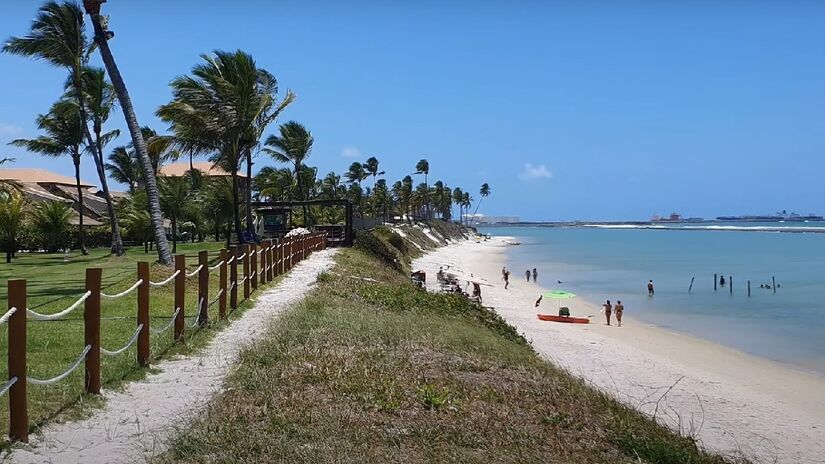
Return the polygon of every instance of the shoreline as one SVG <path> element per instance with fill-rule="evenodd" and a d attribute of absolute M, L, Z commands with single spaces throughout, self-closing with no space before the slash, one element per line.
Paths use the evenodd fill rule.
<path fill-rule="evenodd" d="M 539 294 L 547 289 L 513 275 L 508 291 L 501 285 L 500 270 L 507 262 L 508 237 L 496 237 L 480 243 L 466 241 L 436 250 L 415 261 L 414 266 L 434 276 L 440 266 L 450 265 L 488 280 L 495 287 L 483 287 L 484 304 L 491 307 L 527 337 L 542 356 L 590 384 L 682 433 L 696 437 L 703 446 L 728 456 L 758 458 L 757 462 L 804 463 L 822 462 L 825 446 L 821 438 L 825 432 L 825 376 L 796 370 L 774 361 L 755 357 L 728 347 L 627 317 L 622 327 L 606 326 L 599 305 L 577 298 L 568 303 L 574 316 L 596 315 L 590 324 L 560 324 L 538 321 L 535 313 L 555 314 L 553 302 L 543 301 L 540 308 L 534 308 L 533 303 Z M 432 289 L 435 278 L 431 276 L 429 285 Z"/>

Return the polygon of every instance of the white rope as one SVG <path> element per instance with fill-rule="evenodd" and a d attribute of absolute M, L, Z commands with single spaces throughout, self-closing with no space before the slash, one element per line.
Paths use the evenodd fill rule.
<path fill-rule="evenodd" d="M 253 271 L 250 276 L 251 279 L 254 279 L 256 277 L 257 273 L 257 271 Z"/>
<path fill-rule="evenodd" d="M 121 348 L 117 350 L 111 351 L 105 349 L 101 347 L 100 350 L 102 354 L 112 357 L 121 354 L 131 347 L 132 345 L 137 339 L 143 327 L 143 324 L 140 324 L 137 328 L 130 340 Z"/>
<path fill-rule="evenodd" d="M 103 298 L 112 299 L 116 299 L 127 295 L 139 287 L 143 282 L 142 278 L 138 280 L 138 281 L 129 288 L 117 294 L 112 295 L 103 293 L 101 291 L 100 296 Z"/>
<path fill-rule="evenodd" d="M 17 381 L 18 377 L 15 376 L 10 379 L 1 387 L 0 388 L 0 396 L 4 395 Z"/>
<path fill-rule="evenodd" d="M 186 276 L 188 277 L 192 277 L 196 275 L 200 272 L 203 267 L 203 265 L 201 264 L 193 271 L 191 273 L 187 273 Z"/>
<path fill-rule="evenodd" d="M 0 318 L 0 325 L 5 324 L 13 314 L 17 311 L 17 307 L 12 307 L 1 317 Z"/>
<path fill-rule="evenodd" d="M 228 261 L 227 259 L 227 264 L 230 264 L 237 258 L 235 256 L 231 257 Z"/>
<path fill-rule="evenodd" d="M 31 377 L 27 377 L 27 382 L 36 385 L 40 385 L 45 386 L 54 384 L 64 379 L 70 375 L 81 363 L 85 357 L 91 349 L 91 345 L 87 345 L 84 349 L 68 370 L 61 374 L 57 376 L 50 379 L 44 380 L 38 379 Z"/>
<path fill-rule="evenodd" d="M 163 286 L 173 281 L 175 277 L 179 276 L 180 270 L 176 270 L 171 276 L 164 280 L 160 282 L 155 282 L 149 281 L 150 285 L 158 287 Z"/>
<path fill-rule="evenodd" d="M 244 278 L 240 280 L 237 284 L 239 285 L 244 283 L 248 278 L 246 275 Z"/>
<path fill-rule="evenodd" d="M 246 258 L 247 254 L 248 253 L 245 253 L 237 257 L 237 261 L 240 262 L 244 260 Z"/>
<path fill-rule="evenodd" d="M 198 325 L 201 313 L 202 313 L 203 307 L 203 303 L 204 299 L 200 298 L 198 301 L 198 310 L 193 321 L 190 325 L 190 327 L 195 327 Z"/>
<path fill-rule="evenodd" d="M 66 309 L 58 313 L 52 314 L 44 314 L 38 313 L 27 308 L 26 310 L 28 317 L 35 320 L 46 321 L 50 321 L 59 319 L 69 314 L 78 307 L 91 295 L 91 291 L 88 291 L 82 296 L 74 303 Z"/>
<path fill-rule="evenodd" d="M 220 261 L 220 262 L 215 265 L 216 266 L 209 267 L 209 271 L 211 272 L 217 269 L 222 265 L 224 264 L 224 261 Z"/>
<path fill-rule="evenodd" d="M 174 323 L 180 311 L 180 307 L 179 309 L 178 307 L 172 316 L 170 322 L 166 324 L 163 328 L 159 329 L 153 328 L 150 325 L 150 333 L 155 335 L 163 333 L 167 331 Z"/>
<path fill-rule="evenodd" d="M 208 307 L 210 307 L 214 305 L 219 299 L 220 298 L 224 291 L 222 288 L 216 295 L 213 300 L 209 302 Z"/>
<path fill-rule="evenodd" d="M 266 250 L 264 249 L 260 249 L 260 250 L 256 252 L 259 254 L 260 254 L 264 252 Z"/>

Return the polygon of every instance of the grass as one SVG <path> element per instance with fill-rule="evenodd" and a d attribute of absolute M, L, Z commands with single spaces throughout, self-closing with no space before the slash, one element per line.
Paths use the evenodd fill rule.
<path fill-rule="evenodd" d="M 137 280 L 137 261 L 156 261 L 155 253 L 144 254 L 142 246 L 128 249 L 126 255 L 120 258 L 110 255 L 107 249 L 93 249 L 87 257 L 74 253 L 66 263 L 62 255 L 20 253 L 13 263 L 0 265 L 0 279 L 22 278 L 27 280 L 29 309 L 48 314 L 62 310 L 84 293 L 86 267 L 103 267 L 103 291 L 111 294 L 124 290 Z M 84 345 L 83 312 L 81 307 L 61 321 L 29 321 L 27 325 L 27 357 L 29 376 L 46 379 L 63 372 L 80 353 Z M 84 394 L 82 366 L 56 386 L 28 386 L 30 428 L 35 430 L 47 420 L 74 418 L 101 404 L 97 396 Z M 136 327 L 137 291 L 117 300 L 102 299 L 101 346 L 111 350 L 119 348 L 131 337 Z M 136 344 L 115 358 L 102 356 L 102 382 L 106 388 L 117 388 L 122 382 L 142 378 L 147 372 L 136 363 Z M 214 334 L 214 330 L 197 330 L 187 327 L 185 344 L 174 344 L 172 329 L 160 335 L 151 335 L 151 352 L 155 360 L 177 354 L 186 354 L 200 347 Z M 174 302 L 174 283 L 163 287 L 150 289 L 150 320 L 153 327 L 162 327 L 171 320 Z M 186 255 L 187 268 L 190 272 L 197 267 L 197 251 L 209 250 L 210 263 L 217 263 L 222 242 L 205 242 L 192 244 L 178 244 L 178 253 Z M 197 302 L 197 276 L 187 279 L 186 302 L 187 322 L 192 322 Z M 160 281 L 173 273 L 171 268 L 153 264 L 150 273 L 152 281 Z M 0 431 L 8 431 L 8 401 L 0 402 Z M 0 356 L 6 358 L 8 343 L 7 330 L 0 330 Z M 216 270 L 210 274 L 210 294 L 213 298 L 219 287 L 219 275 Z M 242 312 L 235 310 L 228 321 L 213 322 L 211 328 L 220 329 Z M 210 308 L 210 320 L 217 321 L 216 305 Z M 6 285 L 0 285 L 0 298 L 7 299 Z M 4 362 L 0 374 L 7 378 L 7 367 Z M 250 306 L 248 301 L 238 305 L 240 310 Z M 242 301 L 242 289 L 238 297 Z"/>
<path fill-rule="evenodd" d="M 320 275 L 316 289 L 301 303 L 273 323 L 264 339 L 242 353 L 239 364 L 227 380 L 226 388 L 195 421 L 179 431 L 168 452 L 155 461 L 162 463 L 375 462 L 463 462 L 668 463 L 720 464 L 728 461 L 700 450 L 692 439 L 681 437 L 639 413 L 620 404 L 539 358 L 528 343 L 496 314 L 456 296 L 426 293 L 413 287 L 405 276 L 367 250 L 350 249 L 338 254 L 335 271 Z M 360 280 L 366 276 L 379 282 Z"/>

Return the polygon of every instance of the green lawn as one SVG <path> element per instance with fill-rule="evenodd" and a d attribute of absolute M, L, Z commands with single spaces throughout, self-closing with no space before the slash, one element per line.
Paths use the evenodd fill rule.
<path fill-rule="evenodd" d="M 103 268 L 103 291 L 111 294 L 124 290 L 137 281 L 137 261 L 155 262 L 157 256 L 155 252 L 144 254 L 142 246 L 129 249 L 125 257 L 110 256 L 108 249 L 94 249 L 87 257 L 74 252 L 66 263 L 62 254 L 20 253 L 12 264 L 0 263 L 0 296 L 3 313 L 7 305 L 7 289 L 5 280 L 22 277 L 27 280 L 29 308 L 41 313 L 55 313 L 67 307 L 85 292 L 85 268 L 98 267 Z M 84 347 L 82 305 L 64 320 L 50 322 L 28 321 L 28 370 L 31 377 L 46 379 L 61 373 L 74 361 Z M 47 420 L 67 414 L 75 415 L 90 403 L 98 402 L 91 395 L 83 395 L 83 366 L 67 378 L 54 386 L 28 386 L 30 424 L 35 428 Z M 134 332 L 136 325 L 137 291 L 117 300 L 102 299 L 101 346 L 110 350 L 122 347 Z M 115 358 L 102 356 L 102 382 L 111 387 L 124 380 L 140 378 L 146 371 L 137 367 L 135 345 L 128 350 Z M 150 288 L 150 314 L 152 327 L 164 327 L 173 313 L 173 282 L 163 288 Z M 156 358 L 172 353 L 185 352 L 200 341 L 209 337 L 210 330 L 198 332 L 185 346 L 172 344 L 172 329 L 162 334 L 151 336 L 152 355 Z M 178 254 L 186 254 L 187 268 L 190 272 L 197 267 L 197 252 L 204 249 L 210 252 L 210 263 L 216 263 L 223 244 L 216 242 L 178 244 Z M 194 316 L 197 297 L 197 276 L 187 279 L 186 314 Z M 8 399 L 3 397 L 0 401 L 0 433 L 8 434 Z M 151 268 L 151 280 L 160 281 L 172 274 L 171 268 L 153 264 Z M 7 329 L 0 326 L 0 357 L 7 359 Z M 218 271 L 210 274 L 210 299 L 218 292 Z M 0 375 L 7 379 L 7 364 L 3 361 Z M 211 320 L 217 316 L 217 304 L 210 309 Z M 187 327 L 187 331 L 191 336 L 194 330 Z"/>

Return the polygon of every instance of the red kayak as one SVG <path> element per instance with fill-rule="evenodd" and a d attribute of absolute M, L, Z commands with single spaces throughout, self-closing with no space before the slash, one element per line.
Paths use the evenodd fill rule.
<path fill-rule="evenodd" d="M 572 323 L 587 324 L 591 321 L 587 318 L 574 317 L 564 316 L 559 316 L 542 314 L 538 314 L 538 319 L 543 321 L 547 321 L 567 323 Z"/>

